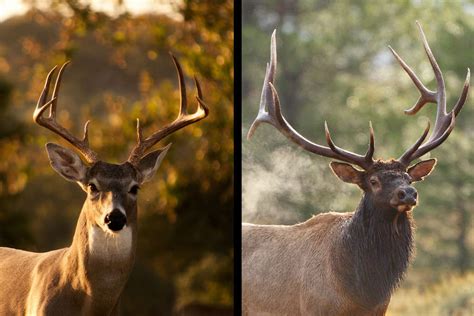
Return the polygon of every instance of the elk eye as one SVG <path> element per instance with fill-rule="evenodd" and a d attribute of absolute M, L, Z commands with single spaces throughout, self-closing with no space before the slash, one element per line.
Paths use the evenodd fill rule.
<path fill-rule="evenodd" d="M 139 187 L 138 185 L 134 185 L 134 187 L 133 185 L 129 191 L 130 194 L 135 195 L 138 193 Z"/>
<path fill-rule="evenodd" d="M 99 192 L 99 191 L 95 184 L 93 183 L 89 183 L 88 186 L 91 193 L 95 193 Z"/>

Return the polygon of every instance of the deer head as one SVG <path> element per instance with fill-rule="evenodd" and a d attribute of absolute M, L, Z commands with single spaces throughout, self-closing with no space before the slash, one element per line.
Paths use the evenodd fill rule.
<path fill-rule="evenodd" d="M 421 95 L 415 105 L 404 113 L 414 115 L 427 103 L 437 103 L 437 112 L 434 130 L 425 143 L 430 127 L 429 123 L 420 138 L 397 159 L 392 159 L 387 161 L 372 158 L 375 150 L 374 141 L 374 133 L 370 122 L 369 127 L 370 133 L 368 151 L 363 155 L 357 154 L 339 147 L 334 144 L 326 122 L 325 133 L 327 146 L 317 144 L 306 139 L 293 128 L 282 115 L 278 93 L 274 85 L 277 63 L 276 40 L 276 31 L 272 33 L 270 63 L 267 65 L 258 114 L 249 131 L 247 138 L 251 137 L 258 126 L 263 122 L 271 124 L 290 140 L 305 150 L 318 155 L 334 159 L 341 162 L 332 161 L 330 166 L 334 173 L 345 182 L 356 184 L 363 190 L 365 195 L 377 209 L 387 213 L 387 218 L 395 218 L 394 224 L 399 214 L 411 210 L 417 203 L 417 192 L 411 183 L 423 180 L 435 167 L 436 159 L 427 159 L 410 167 L 410 163 L 442 144 L 448 137 L 455 125 L 455 121 L 465 102 L 469 87 L 470 74 L 469 69 L 460 97 L 450 113 L 446 113 L 446 104 L 445 85 L 442 73 L 432 53 L 420 24 L 417 22 L 421 35 L 425 51 L 432 66 L 437 83 L 437 91 L 432 91 L 425 87 L 415 74 L 390 46 L 390 49 L 402 67 L 408 74 L 418 89 Z"/>
<path fill-rule="evenodd" d="M 208 108 L 202 98 L 202 93 L 198 80 L 194 78 L 197 90 L 196 98 L 198 106 L 195 113 L 187 114 L 186 89 L 182 69 L 176 58 L 171 54 L 178 75 L 180 95 L 180 111 L 176 120 L 155 132 L 151 136 L 144 138 L 140 124 L 137 118 L 137 145 L 133 148 L 127 161 L 121 164 L 112 164 L 99 160 L 98 155 L 89 147 L 88 134 L 89 121 L 85 123 L 83 139 L 78 139 L 56 122 L 56 109 L 60 84 L 63 73 L 68 63 L 63 64 L 59 71 L 53 91 L 51 99 L 47 101 L 51 79 L 56 70 L 55 66 L 48 75 L 33 116 L 35 122 L 59 135 L 75 147 L 84 156 L 85 162 L 73 151 L 53 143 L 48 143 L 46 147 L 50 162 L 54 170 L 67 180 L 75 182 L 88 194 L 84 206 L 88 221 L 108 233 L 120 232 L 127 225 L 134 225 L 136 221 L 137 201 L 137 193 L 141 185 L 151 179 L 159 167 L 171 144 L 157 150 L 147 153 L 154 145 L 167 136 L 184 127 L 205 118 L 208 114 Z M 49 107 L 49 116 L 45 117 L 44 113 Z"/>

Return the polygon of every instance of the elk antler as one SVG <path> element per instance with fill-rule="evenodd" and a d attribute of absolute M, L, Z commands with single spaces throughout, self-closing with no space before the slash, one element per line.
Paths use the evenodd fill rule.
<path fill-rule="evenodd" d="M 91 121 L 87 121 L 84 126 L 84 135 L 82 140 L 80 140 L 74 136 L 67 130 L 56 122 L 56 109 L 58 98 L 58 94 L 62 76 L 64 70 L 69 63 L 70 62 L 66 62 L 60 68 L 54 87 L 52 96 L 50 100 L 46 102 L 48 96 L 51 79 L 56 70 L 57 66 L 52 69 L 47 76 L 44 87 L 37 103 L 33 116 L 34 121 L 40 125 L 54 132 L 66 140 L 79 150 L 87 161 L 87 162 L 92 163 L 98 161 L 98 157 L 96 153 L 89 148 L 88 133 L 88 126 Z M 50 109 L 48 117 L 44 117 L 43 114 L 48 107 Z"/>
<path fill-rule="evenodd" d="M 194 79 L 197 91 L 196 99 L 198 103 L 198 107 L 195 113 L 189 114 L 187 112 L 187 107 L 186 88 L 182 71 L 180 64 L 174 56 L 170 54 L 174 63 L 179 81 L 180 99 L 180 109 L 178 117 L 172 122 L 145 139 L 143 137 L 142 131 L 139 120 L 137 118 L 137 144 L 133 149 L 128 159 L 128 161 L 134 165 L 138 164 L 139 160 L 144 156 L 145 152 L 165 137 L 186 126 L 199 121 L 206 117 L 209 111 L 207 106 L 202 99 L 202 93 L 200 85 L 196 77 Z"/>
<path fill-rule="evenodd" d="M 329 147 L 324 146 L 311 142 L 298 133 L 286 120 L 283 116 L 281 112 L 280 102 L 278 94 L 274 86 L 275 75 L 277 63 L 276 40 L 276 30 L 272 33 L 271 44 L 271 54 L 270 63 L 267 64 L 265 77 L 260 101 L 259 112 L 248 133 L 247 138 L 250 139 L 257 127 L 263 122 L 271 124 L 290 140 L 304 149 L 313 153 L 323 156 L 343 161 L 357 165 L 366 170 L 373 164 L 374 144 L 374 135 L 371 122 L 369 125 L 370 135 L 369 147 L 365 155 L 360 155 L 343 149 L 336 146 L 333 142 L 326 121 L 325 126 L 326 141 Z"/>
<path fill-rule="evenodd" d="M 446 114 L 446 100 L 445 85 L 442 73 L 430 48 L 419 21 L 417 23 L 422 39 L 425 51 L 433 69 L 437 83 L 437 89 L 435 92 L 426 88 L 413 71 L 389 45 L 389 47 L 395 57 L 411 79 L 420 92 L 421 96 L 413 107 L 404 112 L 409 115 L 414 115 L 427 103 L 437 103 L 437 112 L 434 130 L 428 140 L 423 144 L 430 127 L 429 123 L 423 134 L 398 160 L 406 166 L 412 161 L 432 150 L 444 142 L 447 138 L 453 129 L 455 124 L 455 118 L 459 113 L 463 106 L 466 100 L 469 88 L 470 76 L 470 70 L 468 68 L 465 82 L 460 96 L 456 104 L 450 112 Z"/>

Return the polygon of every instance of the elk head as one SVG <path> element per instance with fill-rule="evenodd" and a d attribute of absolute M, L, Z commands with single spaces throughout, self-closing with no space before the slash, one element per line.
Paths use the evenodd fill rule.
<path fill-rule="evenodd" d="M 151 136 L 144 138 L 140 124 L 137 118 L 137 144 L 133 149 L 127 161 L 121 164 L 113 164 L 98 160 L 97 154 L 89 147 L 88 134 L 89 121 L 85 122 L 83 139 L 78 139 L 56 122 L 56 108 L 58 100 L 58 93 L 63 72 L 68 63 L 63 64 L 58 74 L 51 99 L 47 101 L 50 83 L 56 67 L 51 70 L 48 75 L 33 116 L 35 122 L 59 135 L 75 147 L 84 156 L 85 162 L 73 151 L 53 143 L 48 143 L 46 147 L 50 162 L 54 170 L 67 180 L 77 182 L 87 194 L 87 198 L 84 207 L 89 223 L 93 223 L 107 233 L 119 232 L 127 225 L 133 225 L 136 221 L 137 202 L 136 198 L 140 186 L 152 178 L 167 152 L 171 144 L 157 150 L 147 153 L 154 145 L 167 136 L 184 127 L 205 118 L 208 114 L 208 108 L 202 98 L 202 92 L 198 81 L 194 77 L 197 90 L 196 98 L 198 105 L 196 112 L 188 115 L 187 110 L 186 89 L 183 75 L 180 65 L 175 57 L 171 55 L 178 75 L 180 95 L 180 111 L 176 120 L 155 132 Z M 45 117 L 44 113 L 49 107 L 49 116 Z"/>
<path fill-rule="evenodd" d="M 374 150 L 374 131 L 369 123 L 370 136 L 368 149 L 365 155 L 360 155 L 335 146 L 326 122 L 325 131 L 327 146 L 319 145 L 308 140 L 298 133 L 286 120 L 282 114 L 278 94 L 274 84 L 277 63 L 276 42 L 276 36 L 274 30 L 271 41 L 271 56 L 270 61 L 267 65 L 258 114 L 246 137 L 250 138 L 260 123 L 264 122 L 272 125 L 290 140 L 307 151 L 318 155 L 335 159 L 342 162 L 331 161 L 330 167 L 337 176 L 345 182 L 357 184 L 377 208 L 390 214 L 387 218 L 394 218 L 395 225 L 399 214 L 411 210 L 417 203 L 417 192 L 411 183 L 423 180 L 433 169 L 436 163 L 436 159 L 427 159 L 410 167 L 410 163 L 442 144 L 453 130 L 456 118 L 465 103 L 469 87 L 470 74 L 469 69 L 460 97 L 451 111 L 447 113 L 446 108 L 445 83 L 440 69 L 432 53 L 420 24 L 417 22 L 421 35 L 425 51 L 432 66 L 437 83 L 437 91 L 432 91 L 425 87 L 415 74 L 390 46 L 390 49 L 402 67 L 408 74 L 418 89 L 421 95 L 415 105 L 404 113 L 414 116 L 426 103 L 437 103 L 437 112 L 434 130 L 426 142 L 430 127 L 429 123 L 420 138 L 397 159 L 386 161 L 373 158 Z"/>

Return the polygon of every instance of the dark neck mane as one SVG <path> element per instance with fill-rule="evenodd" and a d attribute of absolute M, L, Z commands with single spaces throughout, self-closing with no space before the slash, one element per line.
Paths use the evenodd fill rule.
<path fill-rule="evenodd" d="M 398 234 L 392 222 L 397 211 L 376 209 L 368 196 L 364 195 L 354 215 L 344 228 L 340 243 L 335 250 L 335 266 L 339 267 L 337 272 L 342 284 L 356 302 L 365 307 L 370 308 L 386 302 L 399 284 L 409 264 L 413 248 L 412 223 L 411 214 L 401 213 L 398 219 Z"/>

